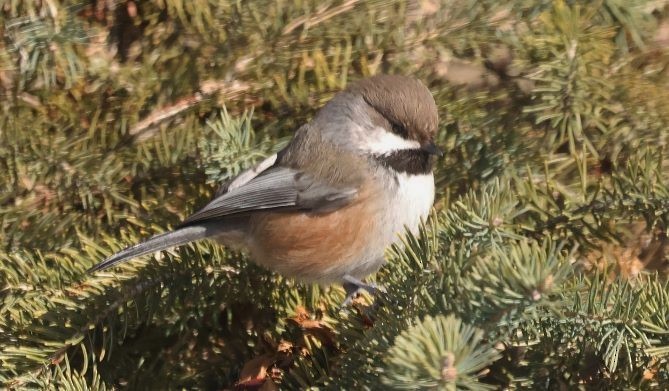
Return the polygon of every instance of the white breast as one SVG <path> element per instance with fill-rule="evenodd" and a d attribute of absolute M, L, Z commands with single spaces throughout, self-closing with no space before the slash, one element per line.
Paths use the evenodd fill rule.
<path fill-rule="evenodd" d="M 412 233 L 416 234 L 421 220 L 426 219 L 433 204 L 435 191 L 434 178 L 432 173 L 419 175 L 410 175 L 403 173 L 397 174 L 397 189 L 393 197 L 391 196 L 393 207 L 388 212 L 395 233 L 403 234 L 405 225 Z M 393 243 L 399 238 L 395 235 L 396 237 Z"/>

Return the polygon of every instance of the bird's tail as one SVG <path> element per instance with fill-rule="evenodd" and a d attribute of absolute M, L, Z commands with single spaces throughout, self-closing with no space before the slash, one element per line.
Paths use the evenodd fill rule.
<path fill-rule="evenodd" d="M 104 269 L 136 257 L 154 252 L 181 245 L 194 241 L 214 236 L 221 233 L 221 229 L 215 225 L 203 224 L 188 226 L 169 232 L 154 236 L 145 241 L 127 248 L 115 254 L 94 266 L 87 271 L 90 273 Z"/>

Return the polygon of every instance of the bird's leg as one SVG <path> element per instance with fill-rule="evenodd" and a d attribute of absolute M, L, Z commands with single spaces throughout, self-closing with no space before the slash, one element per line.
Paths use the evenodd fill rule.
<path fill-rule="evenodd" d="M 346 293 L 346 297 L 341 306 L 347 306 L 350 304 L 357 294 L 364 290 L 373 296 L 377 295 L 379 291 L 377 286 L 373 284 L 368 284 L 361 281 L 349 275 L 345 275 L 343 278 L 343 286 Z"/>

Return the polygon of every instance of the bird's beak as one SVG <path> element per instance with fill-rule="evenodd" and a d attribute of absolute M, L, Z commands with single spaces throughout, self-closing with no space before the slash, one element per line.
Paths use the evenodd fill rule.
<path fill-rule="evenodd" d="M 437 155 L 435 156 L 441 157 L 444 155 L 443 151 L 432 141 L 429 142 L 424 144 L 421 147 L 422 150 L 432 155 Z"/>

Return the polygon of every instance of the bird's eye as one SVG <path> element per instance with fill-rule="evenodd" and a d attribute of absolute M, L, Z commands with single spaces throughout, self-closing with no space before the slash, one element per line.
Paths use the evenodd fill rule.
<path fill-rule="evenodd" d="M 392 132 L 404 138 L 408 137 L 408 132 L 406 128 L 402 125 L 398 123 L 394 122 L 391 122 L 391 128 Z"/>

